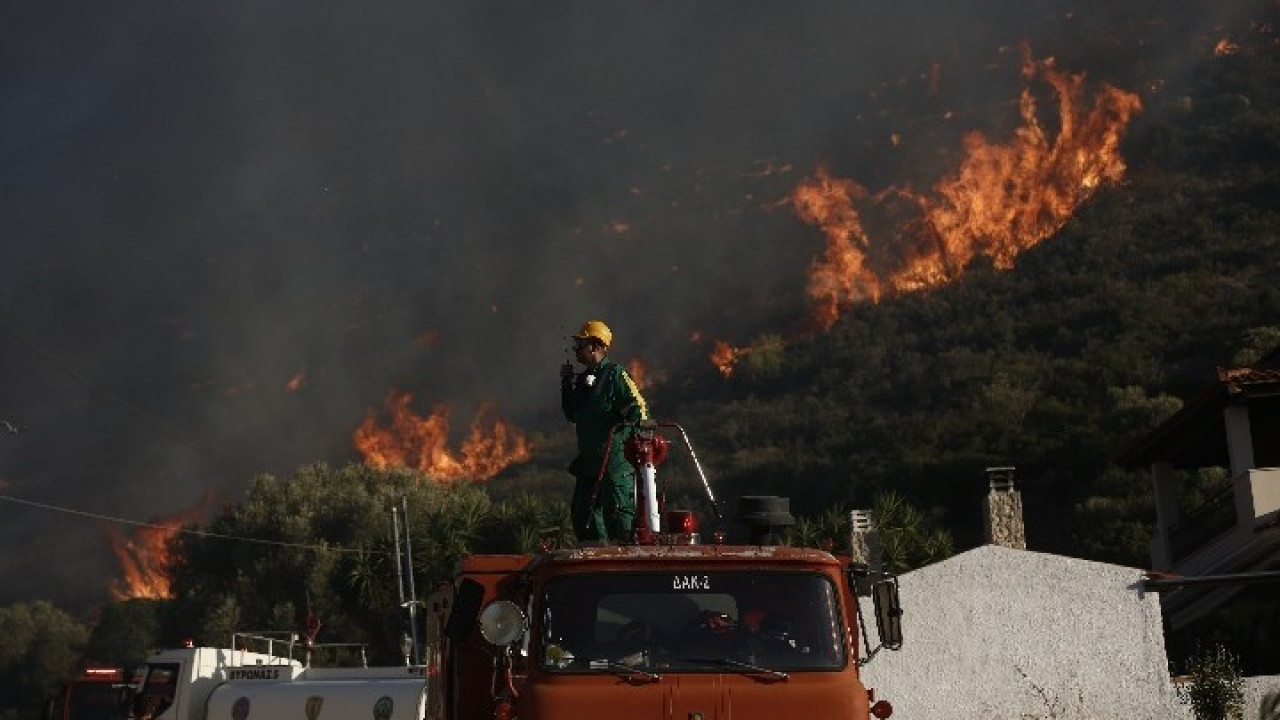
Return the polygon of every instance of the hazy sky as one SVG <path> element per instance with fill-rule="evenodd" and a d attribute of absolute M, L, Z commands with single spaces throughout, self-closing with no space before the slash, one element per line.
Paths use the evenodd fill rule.
<path fill-rule="evenodd" d="M 1158 113 L 1161 90 L 1260 2 L 1181 2 L 1174 17 L 1169 2 L 705 1 L 658 2 L 491 0 L 151 3 L 5 3 L 0 15 L 0 416 L 24 431 L 0 436 L 0 493 L 143 520 L 189 508 L 209 489 L 230 500 L 256 471 L 286 474 L 304 462 L 352 460 L 351 432 L 391 389 L 412 391 L 421 412 L 446 401 L 463 430 L 479 401 L 493 399 L 499 415 L 528 430 L 559 422 L 555 386 L 566 334 L 590 316 L 614 325 L 617 357 L 644 357 L 659 374 L 679 375 L 708 354 L 690 335 L 739 342 L 786 327 L 805 313 L 804 276 L 824 240 L 779 201 L 821 162 L 871 188 L 910 182 L 925 185 L 954 165 L 961 133 L 979 129 L 996 137 L 1016 122 L 1020 42 L 1094 78 L 1137 92 Z M 65 601 L 101 598 L 114 568 L 99 522 L 0 503 L 0 602 L 41 597 Z"/>

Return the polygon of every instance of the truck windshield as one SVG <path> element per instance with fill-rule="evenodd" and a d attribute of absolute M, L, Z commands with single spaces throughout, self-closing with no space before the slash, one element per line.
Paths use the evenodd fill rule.
<path fill-rule="evenodd" d="M 830 670 L 844 668 L 846 660 L 835 590 L 829 579 L 817 574 L 737 571 L 578 575 L 557 578 L 547 583 L 541 620 L 541 664 L 549 672 L 624 672 L 626 668 L 656 672 L 729 672 Z"/>

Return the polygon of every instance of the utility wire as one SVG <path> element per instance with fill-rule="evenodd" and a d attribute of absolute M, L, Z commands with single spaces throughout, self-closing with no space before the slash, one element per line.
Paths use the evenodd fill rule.
<path fill-rule="evenodd" d="M 21 333 L 5 320 L 0 317 L 0 328 L 35 355 L 83 387 L 136 415 L 180 444 L 218 463 L 224 468 L 248 475 L 256 474 L 253 466 L 264 467 L 246 458 L 228 453 L 208 445 L 190 440 L 181 432 L 164 419 L 138 406 L 76 369 Z"/>
<path fill-rule="evenodd" d="M 139 521 L 19 498 L 0 493 L 0 500 L 50 511 L 120 524 L 142 527 L 195 536 L 290 548 L 343 553 L 370 554 L 392 556 L 392 551 L 366 550 L 337 546 L 287 542 L 218 533 L 183 527 L 176 527 Z"/>

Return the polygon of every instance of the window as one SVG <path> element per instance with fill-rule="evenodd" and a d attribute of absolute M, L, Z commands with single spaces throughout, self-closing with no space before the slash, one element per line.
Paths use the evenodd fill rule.
<path fill-rule="evenodd" d="M 68 694 L 69 717 L 79 720 L 122 720 L 127 717 L 124 699 L 124 691 L 127 686 L 123 683 L 81 681 L 73 684 Z"/>
<path fill-rule="evenodd" d="M 692 571 L 669 573 L 575 575 L 552 580 L 545 591 L 540 631 L 542 667 L 553 672 L 591 672 L 626 666 L 656 671 L 719 672 L 742 670 L 742 664 L 773 670 L 828 670 L 844 668 L 846 659 L 835 589 L 826 577 L 809 573 L 705 572 Z"/>
<path fill-rule="evenodd" d="M 164 664 L 150 664 L 140 691 L 135 702 L 142 720 L 150 719 L 162 713 L 173 704 L 181 665 L 177 663 L 168 663 Z"/>

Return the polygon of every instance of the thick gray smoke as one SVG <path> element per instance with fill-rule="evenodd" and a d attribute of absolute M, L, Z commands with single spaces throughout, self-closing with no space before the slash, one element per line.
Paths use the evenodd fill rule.
<path fill-rule="evenodd" d="M 463 430 L 480 400 L 494 399 L 499 416 L 533 431 L 556 422 L 555 376 L 566 334 L 590 316 L 613 324 L 620 358 L 643 357 L 662 375 L 705 361 L 710 344 L 693 345 L 691 335 L 741 342 L 804 316 L 804 275 L 824 241 L 778 202 L 820 161 L 872 188 L 935 176 L 953 164 L 962 131 L 1008 129 L 1019 86 L 1017 44 L 1135 92 L 1181 71 L 1219 28 L 1247 15 L 1257 2 L 1206 2 L 1175 10 L 1166 3 L 974 2 L 576 2 L 508 0 L 151 3 L 5 3 L 0 20 L 0 416 L 22 432 L 0 435 L 0 493 L 142 520 L 192 507 L 210 490 L 229 501 L 257 471 L 285 474 L 303 463 L 354 459 L 350 433 L 392 388 L 414 392 L 421 412 L 446 401 Z M 78 604 L 100 600 L 117 568 L 96 521 L 0 501 L 0 602 L 39 597 Z"/>

